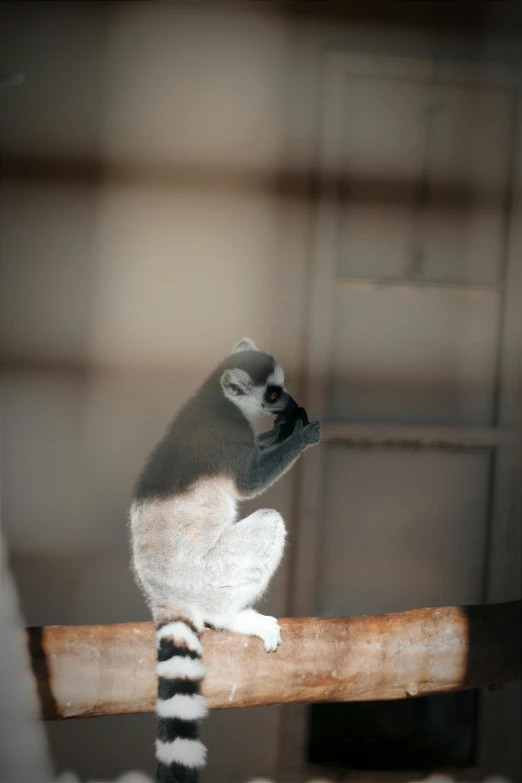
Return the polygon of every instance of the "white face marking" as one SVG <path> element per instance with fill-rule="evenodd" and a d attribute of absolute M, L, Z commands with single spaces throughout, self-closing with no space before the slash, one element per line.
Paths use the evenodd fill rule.
<path fill-rule="evenodd" d="M 266 413 L 263 407 L 263 396 L 265 391 L 265 387 L 259 387 L 255 386 L 250 388 L 248 392 L 243 395 L 237 396 L 231 396 L 227 395 L 232 402 L 239 407 L 249 421 L 255 423 L 258 418 Z"/>
<path fill-rule="evenodd" d="M 245 371 L 237 369 L 225 371 L 222 380 L 222 386 L 225 396 L 233 402 L 244 414 L 253 426 L 262 415 L 271 415 L 271 411 L 264 407 L 264 396 L 268 386 L 277 386 L 284 389 L 284 372 L 279 365 L 275 364 L 273 371 L 267 378 L 266 385 L 260 386 L 251 385 L 250 377 Z M 234 384 L 243 389 L 243 394 L 234 393 Z"/>
<path fill-rule="evenodd" d="M 267 386 L 273 385 L 278 386 L 284 387 L 284 373 L 281 367 L 276 364 L 273 371 L 267 380 Z"/>

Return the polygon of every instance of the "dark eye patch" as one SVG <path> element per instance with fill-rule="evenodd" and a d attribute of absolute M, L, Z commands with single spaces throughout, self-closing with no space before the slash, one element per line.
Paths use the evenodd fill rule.
<path fill-rule="evenodd" d="M 281 387 L 275 386 L 268 386 L 266 391 L 265 398 L 270 402 L 275 402 L 281 394 Z"/>

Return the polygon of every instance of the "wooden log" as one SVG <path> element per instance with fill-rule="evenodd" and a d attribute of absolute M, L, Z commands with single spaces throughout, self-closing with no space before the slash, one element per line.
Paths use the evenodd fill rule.
<path fill-rule="evenodd" d="M 283 641 L 277 652 L 266 654 L 260 640 L 227 632 L 203 631 L 204 660 L 208 673 L 203 690 L 212 709 L 276 704 L 396 699 L 461 690 L 520 679 L 521 665 L 520 601 L 501 604 L 469 607 L 429 608 L 384 615 L 340 618 L 281 619 Z M 110 625 L 29 628 L 26 635 L 39 694 L 42 718 L 53 719 L 149 712 L 154 711 L 156 684 L 154 627 L 147 622 Z"/>

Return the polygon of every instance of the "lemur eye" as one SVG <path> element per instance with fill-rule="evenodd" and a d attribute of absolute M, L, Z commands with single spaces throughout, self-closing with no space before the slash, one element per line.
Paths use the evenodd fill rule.
<path fill-rule="evenodd" d="M 270 394 L 270 398 L 273 402 L 274 401 L 276 400 L 278 396 L 278 392 L 276 391 L 275 391 Z"/>

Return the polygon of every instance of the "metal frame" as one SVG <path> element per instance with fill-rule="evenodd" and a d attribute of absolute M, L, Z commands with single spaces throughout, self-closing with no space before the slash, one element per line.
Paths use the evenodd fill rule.
<path fill-rule="evenodd" d="M 489 539 L 492 553 L 485 565 L 484 603 L 512 599 L 514 587 L 507 582 L 505 563 L 515 541 L 520 539 L 521 454 L 520 439 L 520 411 L 517 405 L 521 387 L 520 372 L 514 371 L 521 346 L 518 308 L 521 302 L 522 252 L 522 175 L 514 171 L 506 227 L 504 262 L 505 276 L 495 287 L 501 294 L 501 335 L 499 339 L 498 402 L 495 427 L 450 427 L 387 426 L 325 422 L 323 429 L 323 443 L 340 442 L 348 445 L 475 449 L 494 450 Z M 321 115 L 318 169 L 320 185 L 311 277 L 310 326 L 306 357 L 307 388 L 305 396 L 307 408 L 320 417 L 325 412 L 326 386 L 331 360 L 331 304 L 334 287 L 338 285 L 414 285 L 417 281 L 335 278 L 335 235 L 338 213 L 331 184 L 340 162 L 340 116 L 344 106 L 346 73 L 402 79 L 427 80 L 431 75 L 431 62 L 405 57 L 379 57 L 335 51 L 327 53 L 323 77 L 325 82 Z M 317 576 L 318 522 L 321 512 L 324 445 L 306 452 L 301 469 L 296 515 L 298 526 L 294 537 L 290 581 L 289 613 L 293 616 L 310 616 L 314 614 Z M 316 767 L 307 767 L 305 760 L 307 706 L 286 707 L 281 720 L 280 773 L 292 774 L 296 780 L 328 773 Z M 445 62 L 441 66 L 452 86 L 460 82 L 497 85 L 513 90 L 513 103 L 522 117 L 519 72 L 504 64 Z M 502 706 L 503 692 L 486 692 L 481 702 L 478 731 L 478 769 L 468 771 L 469 775 L 485 774 L 493 768 L 502 733 L 502 721 L 498 719 Z M 371 775 L 372 779 L 403 781 L 411 778 L 412 773 L 403 774 L 391 772 Z M 520 143 L 513 128 L 514 147 L 512 164 L 517 159 L 520 168 Z M 352 782 L 356 776 L 352 772 L 347 775 Z"/>

